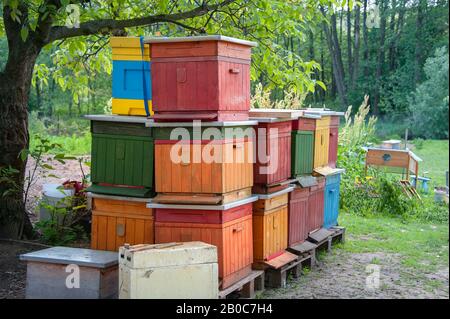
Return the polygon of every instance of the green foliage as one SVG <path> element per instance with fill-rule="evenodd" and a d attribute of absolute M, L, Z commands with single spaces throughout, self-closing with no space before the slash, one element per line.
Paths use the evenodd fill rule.
<path fill-rule="evenodd" d="M 48 154 L 56 154 L 60 153 L 69 154 L 72 156 L 86 155 L 90 153 L 91 145 L 91 138 L 89 121 L 84 119 L 61 117 L 62 118 L 51 120 L 49 117 L 39 118 L 36 111 L 30 114 L 30 149 L 34 149 L 39 142 L 39 138 L 44 137 L 56 146 L 55 148 L 49 149 Z"/>
<path fill-rule="evenodd" d="M 340 206 L 343 210 L 356 215 L 369 217 L 382 215 L 399 217 L 405 220 L 418 220 L 430 222 L 443 222 L 448 221 L 448 206 L 437 204 L 425 196 L 423 201 L 408 198 L 403 192 L 399 182 L 399 175 L 390 175 L 381 170 L 369 168 L 366 176 L 365 167 L 365 152 L 363 148 L 375 139 L 374 130 L 376 121 L 374 118 L 367 120 L 366 118 L 369 112 L 369 107 L 366 99 L 352 120 L 349 110 L 346 116 L 346 124 L 342 130 L 338 155 L 338 166 L 346 170 L 342 177 Z"/>
<path fill-rule="evenodd" d="M 87 237 L 82 226 L 76 223 L 89 212 L 86 208 L 86 199 L 84 195 L 79 195 L 77 196 L 71 196 L 64 198 L 54 205 L 41 201 L 40 207 L 47 210 L 50 214 L 50 220 L 43 220 L 36 223 L 36 228 L 41 235 L 41 239 L 44 243 L 54 245 L 66 245 L 78 240 L 85 240 Z"/>
<path fill-rule="evenodd" d="M 410 100 L 411 109 L 413 114 L 412 119 L 412 123 L 413 131 L 416 136 L 421 136 L 427 138 L 449 138 L 449 124 L 448 120 L 449 114 L 449 70 L 448 51 L 445 47 L 437 50 L 434 57 L 429 58 L 425 64 L 424 71 L 427 79 L 421 84 L 417 88 Z"/>

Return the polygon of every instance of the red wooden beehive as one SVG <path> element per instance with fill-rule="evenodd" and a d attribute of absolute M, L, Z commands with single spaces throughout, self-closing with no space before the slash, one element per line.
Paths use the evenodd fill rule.
<path fill-rule="evenodd" d="M 288 232 L 288 244 L 290 247 L 299 244 L 303 243 L 308 237 L 310 231 L 309 220 L 309 213 L 311 212 L 309 206 L 309 201 L 310 189 L 306 188 L 296 187 L 289 195 L 289 206 L 288 221 L 289 225 Z M 315 220 L 311 217 L 311 222 L 312 220 L 315 224 Z"/>
<path fill-rule="evenodd" d="M 173 38 L 156 38 L 145 41 L 152 44 L 151 56 L 152 90 L 154 117 L 156 121 L 175 121 L 196 119 L 216 121 L 237 120 L 247 120 L 250 107 L 250 73 L 251 47 L 257 45 L 252 42 L 220 36 L 199 36 L 197 37 Z"/>
<path fill-rule="evenodd" d="M 318 177 L 316 178 L 318 185 L 310 187 L 310 190 L 308 200 L 308 234 L 322 227 L 324 219 L 324 190 L 326 181 L 324 177 Z"/>
<path fill-rule="evenodd" d="M 220 285 L 221 289 L 225 289 L 250 274 L 253 260 L 252 208 L 252 202 L 235 207 L 223 210 L 197 210 L 178 208 L 174 209 L 170 208 L 155 208 L 155 243 L 202 241 L 217 246 L 218 252 L 219 275 Z"/>
<path fill-rule="evenodd" d="M 268 123 L 260 121 L 256 130 L 256 149 L 258 153 L 261 149 L 262 154 L 257 154 L 253 170 L 254 182 L 254 189 L 255 193 L 265 193 L 266 187 L 274 184 L 285 181 L 291 176 L 291 141 L 292 121 L 287 121 Z"/>
<path fill-rule="evenodd" d="M 338 136 L 340 117 L 338 116 L 331 116 L 330 127 L 329 149 L 329 153 L 328 158 L 329 162 L 329 166 L 333 168 L 337 168 L 336 167 L 338 148 Z"/>

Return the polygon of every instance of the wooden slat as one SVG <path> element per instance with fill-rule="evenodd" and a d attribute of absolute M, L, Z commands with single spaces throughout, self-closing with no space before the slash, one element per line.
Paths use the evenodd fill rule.
<path fill-rule="evenodd" d="M 298 260 L 298 256 L 289 252 L 284 252 L 283 254 L 271 260 L 264 263 L 267 267 L 269 267 L 273 269 L 279 269 L 294 261 Z"/>

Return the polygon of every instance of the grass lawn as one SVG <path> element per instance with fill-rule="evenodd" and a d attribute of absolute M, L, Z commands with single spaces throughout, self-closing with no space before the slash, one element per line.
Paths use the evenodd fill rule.
<path fill-rule="evenodd" d="M 449 140 L 416 140 L 411 143 L 415 146 L 413 152 L 422 158 L 423 162 L 419 164 L 420 175 L 428 177 L 432 179 L 432 182 L 430 186 L 445 186 L 445 171 L 449 170 Z"/>
<path fill-rule="evenodd" d="M 340 217 L 340 224 L 345 225 L 350 238 L 342 248 L 348 251 L 355 252 L 385 252 L 401 254 L 402 265 L 424 271 L 435 271 L 438 267 L 448 266 L 449 250 L 448 242 L 449 234 L 448 224 L 427 224 L 415 222 L 408 222 L 406 223 L 399 219 L 391 217 L 377 217 L 371 218 L 355 216 L 350 214 L 343 213 Z"/>
<path fill-rule="evenodd" d="M 374 217 L 360 217 L 342 211 L 339 218 L 339 223 L 347 228 L 349 237 L 345 245 L 339 246 L 343 250 L 354 253 L 360 253 L 381 252 L 398 254 L 405 269 L 410 271 L 412 281 L 419 276 L 431 287 L 436 284 L 432 279 L 427 279 L 429 274 L 442 269 L 448 269 L 449 261 L 449 223 L 406 222 L 398 218 L 382 216 Z M 423 159 L 420 169 L 421 172 L 427 171 L 426 176 L 431 177 L 434 182 L 429 186 L 445 185 L 445 172 L 449 166 L 449 142 L 436 140 L 422 141 L 412 141 L 415 146 L 413 151 Z M 427 195 L 425 203 L 431 202 L 433 197 L 432 191 Z M 376 264 L 377 260 L 371 261 Z"/>

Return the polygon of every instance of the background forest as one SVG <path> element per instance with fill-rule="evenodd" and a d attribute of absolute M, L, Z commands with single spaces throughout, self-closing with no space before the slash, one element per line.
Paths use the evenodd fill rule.
<path fill-rule="evenodd" d="M 370 96 L 371 113 L 379 117 L 377 131 L 380 138 L 388 138 L 402 135 L 408 127 L 413 138 L 448 138 L 448 122 L 440 120 L 448 116 L 448 1 L 412 0 L 365 0 L 333 9 L 321 7 L 322 13 L 328 19 L 306 22 L 295 20 L 295 13 L 289 12 L 289 3 L 283 6 L 277 1 L 265 1 L 274 5 L 261 8 L 267 15 L 255 15 L 251 21 L 237 21 L 236 26 L 252 28 L 254 22 L 264 18 L 264 24 L 280 31 L 274 41 L 265 41 L 253 28 L 250 38 L 261 43 L 254 53 L 252 76 L 253 90 L 258 83 L 271 90 L 271 100 L 283 99 L 286 92 L 294 91 L 300 95 L 304 106 L 325 106 L 333 109 L 346 110 L 349 105 L 358 106 L 366 94 Z M 109 35 L 61 41 L 41 54 L 35 67 L 32 90 L 29 103 L 30 117 L 30 133 L 51 136 L 71 154 L 87 154 L 89 150 L 88 122 L 82 119 L 83 114 L 107 112 L 111 94 L 111 54 L 108 41 Z M 187 32 L 181 26 L 160 25 L 141 29 L 141 35 L 175 35 Z M 0 69 L 4 66 L 7 55 L 6 38 L 0 38 Z M 233 30 L 205 29 L 209 33 L 233 34 Z M 270 20 L 270 14 L 286 15 L 285 19 Z M 203 29 L 194 25 L 197 31 Z M 285 20 L 282 26 L 276 25 Z"/>

